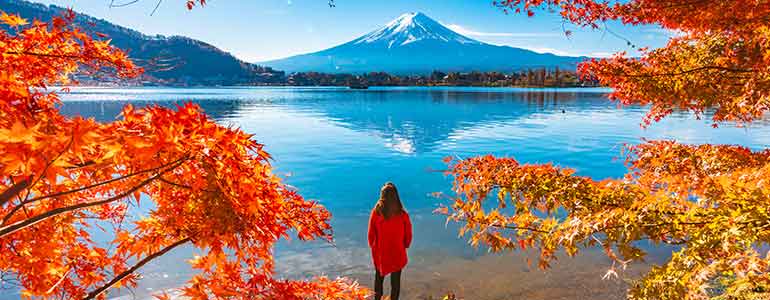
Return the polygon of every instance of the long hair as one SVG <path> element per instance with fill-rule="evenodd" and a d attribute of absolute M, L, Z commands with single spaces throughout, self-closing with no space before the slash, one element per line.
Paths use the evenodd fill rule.
<path fill-rule="evenodd" d="M 396 186 L 391 182 L 387 182 L 381 189 L 379 199 L 373 210 L 378 214 L 382 216 L 386 219 L 399 214 L 405 211 L 401 202 Z"/>

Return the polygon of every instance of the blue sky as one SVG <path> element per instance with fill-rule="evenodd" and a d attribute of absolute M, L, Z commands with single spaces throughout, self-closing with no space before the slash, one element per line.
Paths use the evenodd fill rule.
<path fill-rule="evenodd" d="M 664 45 L 671 33 L 656 27 L 629 27 L 614 23 L 606 24 L 610 31 L 583 29 L 563 24 L 559 16 L 544 10 L 531 17 L 521 14 L 506 14 L 491 5 L 491 0 L 390 0 L 386 1 L 336 0 L 336 8 L 330 8 L 325 0 L 208 0 L 206 7 L 187 11 L 182 0 L 163 1 L 154 15 L 150 15 L 157 2 L 153 0 L 142 0 L 124 7 L 110 7 L 110 0 L 37 0 L 37 2 L 62 6 L 149 34 L 182 35 L 206 41 L 246 61 L 257 62 L 320 50 L 346 42 L 375 29 L 404 13 L 420 11 L 468 37 L 492 44 L 505 45 L 564 55 L 606 56 L 617 51 L 635 52 L 627 44 L 626 39 L 639 46 L 658 47 Z M 568 39 L 564 34 L 564 28 L 575 33 Z M 116 4 L 125 3 L 133 0 L 114 0 Z"/>

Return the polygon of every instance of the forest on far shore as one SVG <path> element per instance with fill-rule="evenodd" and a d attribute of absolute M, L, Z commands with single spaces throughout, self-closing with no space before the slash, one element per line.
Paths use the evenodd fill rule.
<path fill-rule="evenodd" d="M 447 72 L 435 71 L 428 75 L 396 75 L 383 72 L 372 72 L 358 75 L 350 74 L 334 74 L 314 72 L 307 72 L 293 73 L 286 76 L 283 84 L 293 86 L 348 86 L 352 85 L 375 86 L 470 86 L 493 87 L 588 87 L 599 86 L 597 81 L 583 79 L 573 71 L 567 71 L 556 68 L 551 69 L 539 68 L 509 73 L 497 72 Z"/>

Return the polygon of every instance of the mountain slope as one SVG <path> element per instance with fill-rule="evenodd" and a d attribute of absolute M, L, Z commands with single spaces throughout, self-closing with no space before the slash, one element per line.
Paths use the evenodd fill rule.
<path fill-rule="evenodd" d="M 557 67 L 574 70 L 577 62 L 582 61 L 586 57 L 565 57 L 547 53 L 543 54 L 523 49 L 506 46 L 496 46 L 471 39 L 455 32 L 422 13 L 406 13 L 377 30 L 344 44 L 318 52 L 294 56 L 282 59 L 259 63 L 289 72 L 315 71 L 340 73 L 347 72 L 362 72 L 381 71 L 399 74 L 425 74 L 434 70 L 449 71 L 500 71 L 505 72 L 538 67 Z"/>
<path fill-rule="evenodd" d="M 282 72 L 277 72 L 252 64 L 241 61 L 230 54 L 202 41 L 180 36 L 149 36 L 133 30 L 82 14 L 77 14 L 75 23 L 87 32 L 99 32 L 107 35 L 113 45 L 127 51 L 129 55 L 136 63 L 145 68 L 145 80 L 153 83 L 183 85 L 212 84 L 244 84 L 258 82 L 269 82 L 283 77 Z M 22 0 L 0 0 L 0 10 L 10 13 L 14 13 L 30 20 L 35 19 L 48 22 L 52 17 L 61 15 L 66 9 L 52 5 L 47 6 Z"/>

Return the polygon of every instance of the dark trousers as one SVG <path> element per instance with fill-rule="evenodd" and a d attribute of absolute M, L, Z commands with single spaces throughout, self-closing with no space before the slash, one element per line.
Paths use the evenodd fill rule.
<path fill-rule="evenodd" d="M 400 291 L 400 283 L 401 271 L 397 271 L 390 274 L 391 290 L 391 300 L 398 300 Z M 383 293 L 383 284 L 385 277 L 381 275 L 378 271 L 376 271 L 375 278 L 375 296 L 374 300 L 381 300 Z"/>

